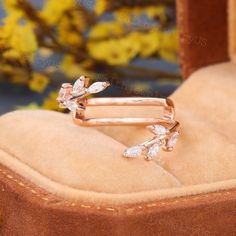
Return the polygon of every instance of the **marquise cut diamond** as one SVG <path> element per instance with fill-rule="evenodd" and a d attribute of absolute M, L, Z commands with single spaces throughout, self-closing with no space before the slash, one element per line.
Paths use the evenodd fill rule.
<path fill-rule="evenodd" d="M 129 148 L 125 150 L 124 155 L 126 157 L 132 157 L 136 158 L 134 157 L 139 157 L 142 153 L 143 148 L 142 147 L 137 145 L 138 146 L 134 146 Z"/>
<path fill-rule="evenodd" d="M 66 98 L 66 95 L 67 93 L 65 88 L 61 88 L 59 92 L 57 100 L 60 102 L 64 102 Z"/>
<path fill-rule="evenodd" d="M 87 92 L 92 94 L 94 93 L 98 93 L 104 90 L 105 88 L 106 90 L 107 84 L 104 82 L 96 82 L 92 84 L 87 90 Z"/>
<path fill-rule="evenodd" d="M 153 144 L 155 145 L 151 146 L 147 154 L 147 160 L 152 160 L 157 154 L 160 150 L 160 146 L 157 144 Z"/>
<path fill-rule="evenodd" d="M 179 135 L 179 132 L 174 132 L 172 136 L 170 138 L 167 143 L 167 147 L 172 148 L 176 145 Z"/>
<path fill-rule="evenodd" d="M 166 135 L 168 130 L 163 126 L 161 125 L 153 125 L 153 131 L 156 135 L 161 136 Z"/>
<path fill-rule="evenodd" d="M 83 104 L 83 102 L 80 103 L 81 100 L 86 98 L 88 95 L 102 91 L 107 88 L 110 84 L 108 81 L 104 82 L 96 82 L 92 84 L 89 88 L 87 88 L 89 80 L 89 78 L 84 76 L 81 76 L 73 85 L 69 83 L 63 83 L 59 92 L 59 94 L 57 100 L 59 102 L 59 106 L 62 108 L 68 108 L 70 111 L 75 112 L 80 109 L 84 109 L 83 105 L 77 105 L 79 104 Z"/>
<path fill-rule="evenodd" d="M 74 112 L 76 112 L 78 108 L 78 105 L 76 101 L 70 100 L 68 100 L 64 102 L 64 104 L 66 107 L 67 108 L 71 111 Z"/>
<path fill-rule="evenodd" d="M 82 93 L 83 93 L 85 89 L 84 85 L 85 87 L 85 76 L 81 76 L 78 80 L 77 79 L 73 86 L 73 90 L 72 92 L 73 96 L 78 96 Z"/>

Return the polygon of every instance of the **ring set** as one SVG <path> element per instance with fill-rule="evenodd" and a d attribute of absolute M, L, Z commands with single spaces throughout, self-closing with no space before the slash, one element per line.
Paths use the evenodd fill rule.
<path fill-rule="evenodd" d="M 151 160 L 158 154 L 161 149 L 165 151 L 172 151 L 177 141 L 179 134 L 179 122 L 175 120 L 175 111 L 173 101 L 169 99 L 145 97 L 114 97 L 92 98 L 87 98 L 89 95 L 101 92 L 111 85 L 109 82 L 95 82 L 89 86 L 89 82 L 90 78 L 82 76 L 74 83 L 74 85 L 67 83 L 62 84 L 57 100 L 60 107 L 69 109 L 72 113 L 75 124 L 82 126 L 146 126 L 153 134 L 153 138 L 135 146 L 128 148 L 124 151 L 123 156 L 128 158 L 143 157 L 147 160 Z M 158 118 L 134 117 L 120 117 L 90 118 L 86 118 L 85 114 L 87 106 L 158 106 L 163 108 L 163 116 Z"/>

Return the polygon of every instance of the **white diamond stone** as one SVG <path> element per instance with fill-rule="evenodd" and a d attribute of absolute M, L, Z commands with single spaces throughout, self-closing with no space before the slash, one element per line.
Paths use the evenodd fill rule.
<path fill-rule="evenodd" d="M 82 76 L 77 80 L 76 81 L 73 86 L 73 90 L 72 92 L 73 96 L 77 96 L 81 94 L 84 90 L 85 81 L 85 77 L 83 76 Z"/>
<path fill-rule="evenodd" d="M 76 112 L 78 108 L 78 103 L 77 105 L 76 101 L 68 100 L 67 101 L 66 100 L 64 104 L 66 107 L 67 108 L 71 111 L 74 112 Z"/>
<path fill-rule="evenodd" d="M 177 140 L 179 136 L 179 132 L 175 132 L 170 138 L 167 143 L 167 147 L 169 148 L 173 148 L 176 144 Z"/>
<path fill-rule="evenodd" d="M 60 88 L 57 100 L 58 102 L 63 103 L 71 97 L 71 95 L 72 85 L 68 83 L 63 83 L 61 89 Z"/>
<path fill-rule="evenodd" d="M 153 144 L 155 145 L 151 146 L 147 154 L 147 160 L 152 160 L 157 154 L 160 150 L 160 146 L 157 144 Z"/>
<path fill-rule="evenodd" d="M 160 125 L 153 125 L 153 131 L 156 135 L 161 136 L 166 135 L 167 131 L 168 131 L 164 126 Z"/>
<path fill-rule="evenodd" d="M 135 146 L 129 148 L 125 150 L 124 155 L 126 157 L 134 157 L 132 158 L 139 157 L 142 153 L 142 148 L 143 150 L 142 146 L 137 146 L 139 145 Z"/>
<path fill-rule="evenodd" d="M 91 93 L 91 94 L 100 92 L 102 91 L 107 87 L 106 82 L 96 82 L 94 83 L 89 87 L 87 91 L 89 92 L 87 93 Z"/>
<path fill-rule="evenodd" d="M 65 101 L 66 95 L 66 89 L 62 88 L 59 90 L 58 98 L 56 99 L 60 102 L 61 100 L 61 102 Z"/>

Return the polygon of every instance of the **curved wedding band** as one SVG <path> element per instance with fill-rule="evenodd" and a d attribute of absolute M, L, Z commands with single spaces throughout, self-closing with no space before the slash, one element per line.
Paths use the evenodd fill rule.
<path fill-rule="evenodd" d="M 89 77 L 81 76 L 73 85 L 66 83 L 62 84 L 57 100 L 61 108 L 68 108 L 71 112 L 72 110 L 74 123 L 81 126 L 137 126 L 135 125 L 146 126 L 153 132 L 154 136 L 152 139 L 130 148 L 126 149 L 123 155 L 125 157 L 135 157 L 144 156 L 146 160 L 152 160 L 160 150 L 160 146 L 165 151 L 172 151 L 179 135 L 179 123 L 175 119 L 175 113 L 174 104 L 172 100 L 168 98 L 167 99 L 146 97 L 114 97 L 92 98 L 88 99 L 86 96 L 100 92 L 106 89 L 111 84 L 108 82 L 96 82 L 89 86 Z M 87 106 L 158 106 L 163 108 L 163 116 L 158 118 L 134 117 L 122 117 L 86 118 L 85 113 Z"/>

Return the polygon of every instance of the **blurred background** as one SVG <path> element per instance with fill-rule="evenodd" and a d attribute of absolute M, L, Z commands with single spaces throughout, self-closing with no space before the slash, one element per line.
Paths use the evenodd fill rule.
<path fill-rule="evenodd" d="M 113 85 L 98 96 L 140 96 L 167 97 L 181 84 L 181 77 L 178 65 L 178 43 L 176 27 L 175 0 L 121 0 L 117 1 L 103 0 L 3 0 L 0 5 L 0 114 L 16 109 L 40 109 L 59 110 L 56 100 L 58 91 L 62 82 L 72 83 L 82 75 L 87 75 L 95 81 L 100 80 L 110 80 Z"/>

